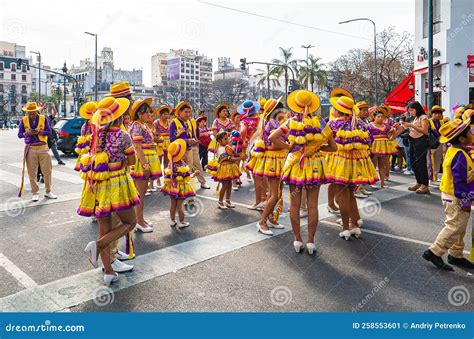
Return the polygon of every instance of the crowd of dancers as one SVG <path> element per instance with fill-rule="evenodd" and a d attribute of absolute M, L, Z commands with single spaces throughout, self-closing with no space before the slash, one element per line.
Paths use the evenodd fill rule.
<path fill-rule="evenodd" d="M 145 218 L 144 202 L 151 191 L 159 189 L 169 198 L 170 226 L 183 229 L 191 225 L 185 218 L 184 204 L 195 195 L 195 177 L 202 189 L 211 189 L 205 179 L 211 177 L 217 184 L 217 209 L 233 209 L 232 192 L 240 189 L 242 175 L 254 184 L 255 200 L 250 209 L 262 211 L 255 229 L 265 235 L 273 235 L 272 229 L 285 228 L 278 221 L 283 208 L 283 185 L 289 186 L 289 216 L 294 236 L 293 247 L 296 252 L 306 251 L 311 255 L 317 250 L 315 235 L 318 223 L 318 202 L 321 185 L 328 185 L 328 211 L 340 215 L 341 230 L 338 236 L 346 240 L 360 236 L 363 222 L 359 213 L 356 196 L 367 196 L 372 193 L 366 187 L 380 181 L 380 187 L 384 188 L 389 177 L 390 158 L 400 153 L 397 139 L 406 130 L 426 136 L 425 129 L 427 121 L 415 107 L 407 108 L 416 121 L 399 123 L 392 120 L 389 106 L 370 107 L 365 101 L 356 103 L 350 93 L 343 89 L 333 89 L 330 97 L 331 109 L 327 121 L 319 115 L 320 100 L 316 94 L 306 90 L 297 90 L 289 94 L 285 102 L 274 98 L 244 101 L 234 111 L 224 102 L 214 109 L 215 121 L 209 126 L 204 112 L 193 118 L 191 102 L 182 101 L 173 108 L 167 105 L 154 108 L 151 99 L 134 99 L 129 83 L 122 82 L 111 85 L 109 95 L 99 102 L 87 102 L 79 110 L 85 121 L 75 150 L 79 155 L 75 168 L 84 181 L 78 213 L 82 216 L 95 218 L 99 226 L 98 240 L 89 242 L 85 250 L 92 265 L 97 268 L 101 260 L 104 270 L 104 283 L 109 284 L 119 280 L 118 273 L 131 270 L 134 266 L 122 262 L 135 257 L 132 231 L 153 232 L 153 225 Z M 443 234 L 423 256 L 439 267 L 447 267 L 439 258 L 456 243 L 456 249 L 450 255 L 460 260 L 465 259 L 459 251 L 461 226 L 451 224 L 452 232 Z M 436 132 L 456 149 L 459 136 L 472 111 L 464 107 L 462 116 L 435 127 Z M 443 176 L 447 171 L 452 176 L 449 180 L 441 183 L 444 200 L 461 199 L 458 182 L 453 180 L 452 170 L 443 168 Z M 417 174 L 417 184 L 409 189 L 421 194 L 429 192 L 426 181 L 419 182 Z M 418 174 L 420 165 L 417 148 L 411 149 L 412 166 Z M 307 238 L 302 238 L 300 223 L 302 212 L 307 214 Z M 471 167 L 462 194 L 468 193 L 472 172 Z M 124 251 L 118 249 L 117 242 L 125 236 Z M 461 135 L 462 145 L 470 145 L 470 139 L 466 141 Z M 422 142 L 409 137 L 414 144 Z M 467 203 L 461 211 L 467 212 Z"/>

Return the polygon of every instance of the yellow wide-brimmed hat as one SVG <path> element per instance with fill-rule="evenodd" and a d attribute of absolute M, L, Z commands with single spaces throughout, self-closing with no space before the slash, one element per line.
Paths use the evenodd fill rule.
<path fill-rule="evenodd" d="M 260 97 L 258 101 L 258 102 L 260 105 L 260 107 L 264 107 L 264 106 L 267 101 L 267 99 L 263 97 Z"/>
<path fill-rule="evenodd" d="M 345 114 L 351 114 L 355 113 L 357 116 L 359 113 L 359 108 L 355 105 L 353 99 L 349 98 L 351 97 L 343 96 L 339 97 L 335 96 L 337 97 L 331 97 L 330 100 L 331 105 L 338 111 Z"/>
<path fill-rule="evenodd" d="M 350 98 L 353 100 L 354 100 L 353 95 L 348 91 L 342 88 L 335 88 L 333 89 L 332 89 L 329 96 L 330 98 L 334 97 L 338 97 L 345 96 Z"/>
<path fill-rule="evenodd" d="M 462 119 L 455 118 L 444 124 L 440 127 L 439 132 L 441 135 L 439 139 L 440 143 L 446 143 L 448 142 L 457 136 L 463 131 L 470 126 L 470 119 L 460 120 Z"/>
<path fill-rule="evenodd" d="M 182 101 L 178 103 L 175 108 L 174 113 L 176 115 L 178 115 L 178 113 L 181 109 L 184 106 L 188 106 L 192 108 L 191 102 L 187 101 Z"/>
<path fill-rule="evenodd" d="M 462 120 L 469 120 L 470 122 L 471 117 L 474 113 L 474 110 L 472 109 L 467 109 L 463 112 L 462 116 Z"/>
<path fill-rule="evenodd" d="M 126 112 L 130 105 L 130 101 L 125 98 L 120 98 L 106 97 L 99 102 L 97 111 L 93 115 L 91 119 L 92 123 L 96 125 L 104 125 L 113 122 L 121 116 Z"/>
<path fill-rule="evenodd" d="M 237 114 L 238 116 L 239 114 L 240 113 L 236 110 L 234 110 L 230 115 L 230 119 L 233 120 Z"/>
<path fill-rule="evenodd" d="M 287 101 L 289 108 L 296 113 L 303 113 L 310 114 L 316 111 L 320 106 L 320 100 L 318 96 L 314 93 L 307 90 L 296 90 L 289 94 Z"/>
<path fill-rule="evenodd" d="M 161 116 L 162 112 L 162 111 L 167 110 L 168 110 L 169 115 L 170 114 L 172 114 L 173 108 L 171 106 L 167 105 L 162 105 L 156 109 L 156 115 Z"/>
<path fill-rule="evenodd" d="M 135 115 L 137 111 L 142 105 L 147 104 L 151 109 L 151 105 L 153 100 L 152 98 L 146 98 L 144 99 L 138 99 L 133 103 L 131 108 L 130 111 L 131 121 L 135 120 Z"/>
<path fill-rule="evenodd" d="M 271 98 L 267 100 L 266 101 L 263 107 L 263 113 L 265 117 L 266 117 L 272 113 L 275 109 L 281 100 L 283 98 L 281 97 L 277 99 L 275 99 Z"/>
<path fill-rule="evenodd" d="M 445 109 L 438 105 L 435 105 L 431 108 L 430 113 L 436 113 L 434 112 L 442 113 L 446 110 Z"/>
<path fill-rule="evenodd" d="M 88 102 L 87 102 L 82 105 L 79 110 L 79 115 L 83 118 L 87 120 L 89 120 L 91 119 L 93 114 L 95 113 L 98 108 L 98 102 L 92 101 Z"/>
<path fill-rule="evenodd" d="M 381 105 L 377 107 L 377 111 L 378 111 L 382 112 L 385 117 L 386 117 L 390 116 L 391 112 L 391 108 L 388 106 L 384 104 Z"/>
<path fill-rule="evenodd" d="M 168 147 L 167 152 L 168 159 L 173 162 L 181 161 L 186 153 L 186 143 L 184 139 L 177 139 L 171 143 Z"/>
<path fill-rule="evenodd" d="M 39 106 L 38 106 L 36 102 L 27 102 L 25 106 L 22 107 L 22 110 L 28 113 L 31 112 L 37 112 L 43 109 L 43 107 Z"/>
<path fill-rule="evenodd" d="M 214 116 L 215 114 L 216 118 L 222 109 L 227 109 L 227 110 L 229 109 L 229 105 L 226 103 L 222 103 L 217 106 L 216 107 L 214 110 Z"/>
<path fill-rule="evenodd" d="M 359 110 L 364 108 L 368 108 L 367 109 L 371 106 L 365 101 L 359 101 L 361 102 L 357 102 L 356 106 L 360 109 Z"/>
<path fill-rule="evenodd" d="M 131 87 L 127 81 L 122 81 L 124 82 L 118 82 L 110 85 L 110 92 L 108 95 L 116 98 L 125 97 L 131 95 L 132 93 Z"/>

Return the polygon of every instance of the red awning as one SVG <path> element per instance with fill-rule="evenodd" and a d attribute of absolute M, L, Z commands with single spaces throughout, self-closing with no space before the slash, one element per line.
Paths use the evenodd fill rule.
<path fill-rule="evenodd" d="M 467 67 L 470 68 L 474 68 L 474 55 L 468 55 L 467 62 Z"/>
<path fill-rule="evenodd" d="M 386 97 L 383 104 L 390 106 L 392 113 L 406 113 L 406 106 L 409 102 L 413 101 L 415 93 L 414 91 L 415 83 L 415 79 L 413 71 L 390 93 Z"/>

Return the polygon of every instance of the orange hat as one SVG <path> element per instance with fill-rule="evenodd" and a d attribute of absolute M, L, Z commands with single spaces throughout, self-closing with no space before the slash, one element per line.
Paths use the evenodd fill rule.
<path fill-rule="evenodd" d="M 122 81 L 124 82 L 118 82 L 110 85 L 110 94 L 107 96 L 111 96 L 116 98 L 125 97 L 132 94 L 132 91 L 128 82 L 126 81 Z"/>
<path fill-rule="evenodd" d="M 336 97 L 332 97 L 331 96 L 330 101 L 333 107 L 338 111 L 345 114 L 351 114 L 355 113 L 357 116 L 359 112 L 359 108 L 357 107 L 352 99 L 346 96 L 337 97 L 336 95 Z"/>
<path fill-rule="evenodd" d="M 128 99 L 124 98 L 120 98 L 106 97 L 99 102 L 97 111 L 93 115 L 91 119 L 92 122 L 97 125 L 104 125 L 113 122 L 126 112 L 129 107 L 130 103 Z"/>
<path fill-rule="evenodd" d="M 320 106 L 320 100 L 316 94 L 307 90 L 296 90 L 289 94 L 287 101 L 288 105 L 293 112 L 299 113 L 303 113 L 310 114 L 316 111 Z"/>
<path fill-rule="evenodd" d="M 135 120 L 135 115 L 137 111 L 142 105 L 147 104 L 151 107 L 151 106 L 153 99 L 151 98 L 148 98 L 144 99 L 137 99 L 133 104 L 130 110 L 131 121 Z"/>
<path fill-rule="evenodd" d="M 90 120 L 92 116 L 96 111 L 98 108 L 98 102 L 92 101 L 91 102 L 87 102 L 82 105 L 79 110 L 79 113 L 81 117 L 87 120 Z"/>

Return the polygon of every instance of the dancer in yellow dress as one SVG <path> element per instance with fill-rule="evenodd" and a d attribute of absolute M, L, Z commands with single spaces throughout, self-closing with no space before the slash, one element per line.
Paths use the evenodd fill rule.
<path fill-rule="evenodd" d="M 192 173 L 191 167 L 184 160 L 186 153 L 187 145 L 185 139 L 177 139 L 169 145 L 167 156 L 169 160 L 168 168 L 165 169 L 165 173 L 164 184 L 161 190 L 164 194 L 170 196 L 170 220 L 171 218 L 170 226 L 173 227 L 184 228 L 190 226 L 190 224 L 184 220 L 185 216 L 184 211 L 184 200 L 195 196 L 195 191 L 189 180 L 198 173 Z M 179 220 L 176 222 L 176 210 L 178 213 Z"/>
<path fill-rule="evenodd" d="M 137 229 L 145 233 L 153 232 L 153 226 L 145 220 L 143 210 L 145 196 L 149 179 L 156 179 L 162 176 L 161 165 L 156 152 L 156 146 L 153 134 L 147 126 L 147 121 L 151 120 L 151 103 L 152 99 L 138 99 L 133 104 L 130 112 L 132 123 L 129 131 L 137 153 L 137 161 L 131 168 L 130 174 L 134 179 L 141 198 L 140 204 L 136 206 L 137 220 Z"/>
<path fill-rule="evenodd" d="M 99 254 L 104 266 L 104 282 L 108 284 L 118 281 L 118 277 L 111 264 L 111 255 L 108 247 L 115 241 L 132 231 L 136 224 L 136 216 L 134 208 L 140 201 L 134 182 L 126 170 L 127 165 L 135 162 L 135 150 L 129 134 L 121 129 L 122 121 L 122 115 L 129 107 L 130 103 L 128 99 L 108 97 L 98 103 L 98 109 L 91 118 L 93 141 L 90 148 L 90 153 L 81 155 L 81 167 L 86 179 L 82 191 L 80 204 L 77 211 L 79 215 L 88 217 L 93 216 L 97 217 L 99 226 L 99 240 L 88 243 L 85 250 L 92 265 L 97 269 Z M 112 212 L 118 217 L 119 224 L 112 228 Z"/>
<path fill-rule="evenodd" d="M 314 254 L 316 247 L 314 239 L 318 222 L 318 201 L 320 186 L 327 182 L 328 169 L 321 151 L 332 152 L 337 149 L 331 131 L 321 118 L 311 116 L 320 106 L 320 101 L 317 95 L 307 90 L 296 90 L 289 95 L 287 101 L 289 108 L 298 115 L 290 118 L 271 134 L 269 139 L 274 146 L 280 149 L 288 149 L 289 153 L 281 173 L 282 180 L 288 183 L 290 187 L 290 218 L 294 236 L 293 246 L 296 252 L 300 252 L 304 247 L 300 227 L 300 212 L 302 189 L 306 190 L 308 215 L 308 235 L 306 247 L 309 254 Z M 281 140 L 286 135 L 288 142 Z"/>
<path fill-rule="evenodd" d="M 75 151 L 78 155 L 77 161 L 74 169 L 80 173 L 80 161 L 81 155 L 89 153 L 92 137 L 92 129 L 90 120 L 94 112 L 96 112 L 98 103 L 96 102 L 88 102 L 83 104 L 79 110 L 79 114 L 82 118 L 86 119 L 85 123 L 81 126 L 81 134 L 78 138 L 76 146 Z"/>
<path fill-rule="evenodd" d="M 167 168 L 168 164 L 167 150 L 169 146 L 170 142 L 169 129 L 170 119 L 170 115 L 172 111 L 172 107 L 166 105 L 162 105 L 157 109 L 156 113 L 159 117 L 154 121 L 155 131 L 158 138 L 158 147 L 160 147 L 163 153 L 159 157 L 160 161 L 163 165 L 164 168 Z M 158 186 L 161 186 L 160 180 L 158 177 Z"/>
<path fill-rule="evenodd" d="M 358 210 L 357 202 L 354 196 L 354 189 L 356 185 L 373 185 L 378 179 L 377 174 L 369 155 L 370 136 L 363 122 L 358 119 L 358 108 L 352 99 L 345 96 L 330 98 L 331 104 L 339 117 L 328 122 L 328 125 L 331 129 L 337 145 L 337 152 L 328 154 L 327 163 L 330 174 L 328 176 L 329 181 L 336 184 L 336 200 L 340 210 L 343 226 L 343 231 L 338 235 L 349 241 L 351 235 L 359 236 L 361 232 L 359 227 L 362 223 Z"/>

